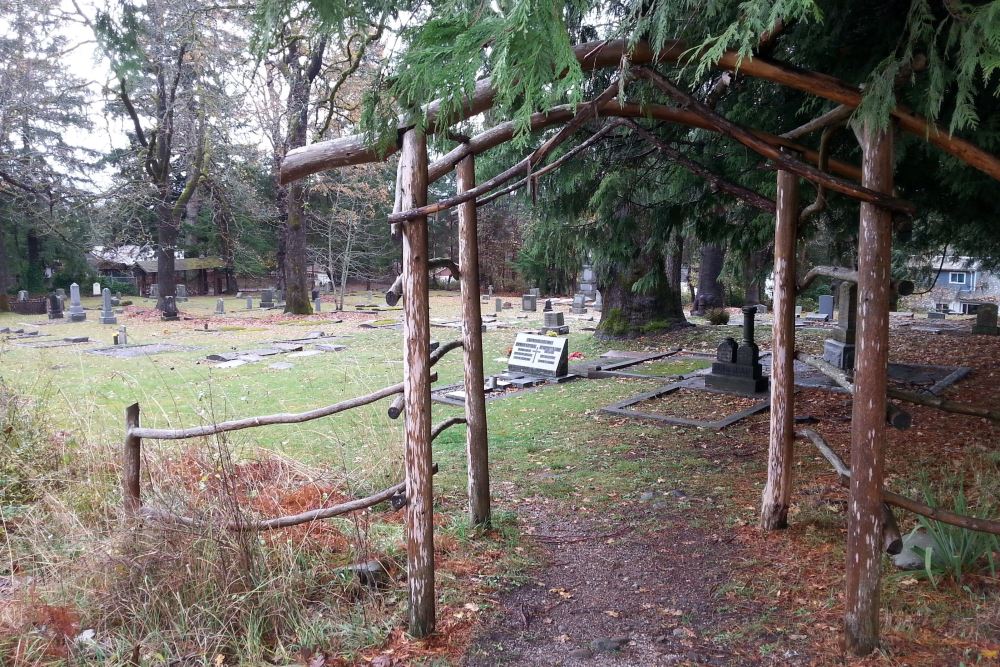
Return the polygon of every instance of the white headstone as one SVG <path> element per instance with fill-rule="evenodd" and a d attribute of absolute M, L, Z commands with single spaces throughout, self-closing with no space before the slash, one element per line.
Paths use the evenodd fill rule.
<path fill-rule="evenodd" d="M 18 301 L 21 302 L 26 302 L 28 299 L 28 292 L 25 290 L 20 290 L 18 293 Z"/>
<path fill-rule="evenodd" d="M 545 377 L 559 377 L 567 374 L 568 362 L 568 339 L 524 333 L 518 333 L 507 364 L 510 371 Z"/>
<path fill-rule="evenodd" d="M 126 326 L 122 325 L 119 327 L 118 338 L 118 345 L 127 345 L 127 333 Z"/>
<path fill-rule="evenodd" d="M 321 312 L 321 299 L 317 298 L 313 300 L 313 304 L 314 312 L 318 312 L 317 313 Z"/>
<path fill-rule="evenodd" d="M 99 282 L 95 282 L 92 286 L 92 296 L 101 296 L 102 294 L 101 284 Z"/>
<path fill-rule="evenodd" d="M 249 310 L 253 309 L 253 299 L 251 296 L 247 296 L 246 299 L 246 309 Z"/>
<path fill-rule="evenodd" d="M 216 310 L 216 314 L 225 314 L 225 309 L 224 300 L 220 298 L 221 299 L 217 299 Z"/>

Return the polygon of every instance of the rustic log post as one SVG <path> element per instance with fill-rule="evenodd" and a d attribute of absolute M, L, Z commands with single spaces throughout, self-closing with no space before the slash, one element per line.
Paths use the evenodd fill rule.
<path fill-rule="evenodd" d="M 472 524 L 487 524 L 490 519 L 490 491 L 488 461 L 488 435 L 484 388 L 482 325 L 480 297 L 477 211 L 476 200 L 462 203 L 458 210 L 459 224 L 459 256 L 462 305 L 462 323 L 465 403 L 469 512 L 469 519 Z M 470 155 L 462 159 L 457 166 L 457 191 L 461 194 L 475 187 L 475 175 L 474 156 Z"/>
<path fill-rule="evenodd" d="M 141 508 L 140 475 L 141 447 L 141 439 L 132 433 L 132 429 L 140 427 L 140 410 L 138 402 L 126 407 L 125 416 L 125 435 L 123 455 L 123 468 L 122 481 L 124 509 L 127 517 L 132 518 L 137 517 Z"/>
<path fill-rule="evenodd" d="M 406 510 L 408 579 L 410 607 L 409 612 L 409 633 L 422 638 L 435 630 L 435 602 L 431 434 L 429 297 L 428 288 L 428 234 L 426 217 L 420 217 L 401 224 L 403 248 L 403 291 L 405 295 L 403 308 L 405 425 L 405 459 L 408 503 Z M 427 159 L 426 136 L 421 132 L 411 129 L 404 134 L 398 169 L 402 211 L 425 205 L 427 200 Z"/>
<path fill-rule="evenodd" d="M 774 249 L 774 308 L 772 334 L 772 354 L 770 432 L 767 482 L 763 492 L 760 525 L 765 531 L 786 528 L 791 491 L 792 460 L 794 448 L 794 379 L 796 272 L 795 263 L 798 210 L 798 196 L 799 176 L 780 169 L 777 176 L 777 208 Z"/>
<path fill-rule="evenodd" d="M 879 587 L 883 523 L 882 494 L 886 419 L 892 213 L 888 210 L 869 203 L 861 203 L 858 245 L 858 310 L 851 437 L 851 470 L 847 548 L 847 582 L 845 624 L 845 646 L 849 654 L 856 656 L 867 655 L 877 648 L 879 640 Z M 875 191 L 891 194 L 893 188 L 893 130 L 878 130 L 867 124 L 858 134 L 863 152 L 863 186 Z"/>

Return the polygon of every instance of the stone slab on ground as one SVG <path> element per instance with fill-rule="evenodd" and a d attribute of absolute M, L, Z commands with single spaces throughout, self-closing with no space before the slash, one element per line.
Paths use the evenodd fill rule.
<path fill-rule="evenodd" d="M 327 352 L 338 352 L 347 349 L 346 345 L 324 343 L 320 343 L 315 345 L 316 349 Z"/>
<path fill-rule="evenodd" d="M 191 346 L 163 343 L 153 343 L 149 344 L 137 344 L 94 349 L 88 351 L 88 353 L 118 358 L 132 358 L 164 353 L 181 352 L 188 352 L 197 350 L 198 348 Z"/>
<path fill-rule="evenodd" d="M 233 360 L 227 361 L 215 365 L 214 368 L 234 368 L 242 366 L 247 364 L 247 362 L 238 358 Z"/>
<path fill-rule="evenodd" d="M 296 352 L 304 350 L 302 343 L 279 343 L 273 343 L 274 348 L 286 352 Z"/>
<path fill-rule="evenodd" d="M 76 345 L 90 343 L 95 343 L 83 337 L 85 340 L 80 340 L 76 339 L 72 340 L 54 340 L 33 342 L 29 343 L 23 342 L 15 342 L 14 345 L 18 347 L 39 349 L 54 348 Z"/>
<path fill-rule="evenodd" d="M 314 349 L 316 350 L 304 350 L 300 351 L 292 352 L 287 355 L 290 358 L 308 357 L 323 354 L 322 350 Z"/>
<path fill-rule="evenodd" d="M 285 362 L 276 362 L 269 365 L 268 368 L 275 370 L 286 370 L 294 368 L 293 364 Z"/>

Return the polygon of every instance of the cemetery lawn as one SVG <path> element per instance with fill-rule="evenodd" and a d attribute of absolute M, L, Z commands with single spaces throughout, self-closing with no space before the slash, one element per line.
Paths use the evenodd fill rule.
<path fill-rule="evenodd" d="M 217 534 L 148 527 L 133 541 L 121 538 L 118 470 L 125 406 L 139 402 L 143 426 L 190 426 L 215 420 L 316 408 L 397 383 L 402 377 L 399 310 L 364 315 L 353 310 L 368 295 L 354 294 L 345 313 L 325 312 L 306 318 L 243 308 L 242 300 L 226 299 L 226 315 L 214 316 L 215 298 L 193 298 L 179 308 L 192 319 L 161 323 L 141 298 L 120 317 L 132 344 L 169 343 L 186 349 L 124 359 L 87 353 L 109 345 L 116 326 L 98 324 L 97 299 L 84 299 L 89 320 L 75 325 L 0 313 L 0 327 L 36 329 L 49 337 L 0 341 L 0 391 L 14 395 L 25 435 L 0 473 L 9 485 L 0 497 L 7 561 L 0 573 L 0 663 L 163 664 L 173 657 L 189 664 L 589 664 L 837 664 L 840 658 L 846 496 L 825 461 L 804 443 L 797 446 L 790 529 L 763 535 L 755 526 L 765 471 L 769 420 L 766 411 L 719 432 L 651 424 L 600 413 L 599 408 L 661 385 L 651 378 L 583 380 L 526 391 L 488 403 L 494 528 L 482 534 L 465 521 L 464 428 L 452 428 L 435 441 L 439 634 L 422 642 L 406 637 L 402 515 L 385 508 L 245 541 Z M 386 401 L 299 426 L 275 426 L 232 433 L 223 441 L 146 443 L 144 497 L 190 515 L 225 520 L 237 505 L 262 517 L 374 492 L 402 480 L 402 422 L 389 420 Z M 887 561 L 883 595 L 885 650 L 865 664 L 991 664 L 1000 648 L 1000 594 L 997 577 L 977 562 L 957 581 L 894 570 Z M 996 427 L 982 420 L 907 405 L 915 424 L 908 432 L 889 432 L 888 486 L 922 501 L 925 483 L 948 500 L 961 483 L 973 506 L 997 513 L 1000 477 Z M 969 365 L 974 372 L 944 396 L 979 405 L 1000 406 L 1000 346 L 993 337 L 924 334 L 898 328 L 893 331 L 892 361 Z M 713 351 L 719 340 L 740 328 L 700 326 L 626 342 L 601 342 L 574 319 L 569 348 L 591 360 L 608 349 Z M 842 395 L 800 389 L 796 413 L 820 420 L 814 425 L 842 455 L 848 450 L 850 405 Z M 207 354 L 258 349 L 316 332 L 347 349 L 306 356 L 285 353 L 236 367 L 220 368 Z M 521 320 L 517 308 L 500 316 L 510 327 L 484 333 L 486 374 L 502 371 L 517 329 L 540 325 L 541 311 Z M 388 580 L 374 591 L 336 568 L 375 559 L 384 566 Z M 435 292 L 431 301 L 431 318 L 458 318 L 457 293 Z M 436 365 L 440 385 L 461 382 L 461 353 L 456 350 Z M 31 349 L 17 343 L 56 340 L 74 334 L 101 342 Z M 656 376 L 692 372 L 667 358 L 642 369 Z M 799 330 L 799 349 L 821 351 L 824 331 Z M 445 343 L 458 337 L 458 329 L 433 327 L 432 337 Z M 434 423 L 462 410 L 434 404 Z M 767 350 L 770 327 L 758 326 L 758 342 Z M 914 526 L 913 517 L 897 513 L 904 533 Z"/>

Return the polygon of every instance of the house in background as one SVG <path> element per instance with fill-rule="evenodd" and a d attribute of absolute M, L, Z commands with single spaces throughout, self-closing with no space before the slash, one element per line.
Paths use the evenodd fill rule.
<path fill-rule="evenodd" d="M 970 257 L 947 257 L 943 260 L 940 256 L 912 264 L 916 266 L 932 266 L 937 274 L 931 291 L 923 294 L 917 294 L 906 298 L 907 307 L 931 311 L 970 314 L 975 314 L 980 304 L 1000 302 L 1000 273 L 983 270 L 980 261 Z"/>
<path fill-rule="evenodd" d="M 100 276 L 133 284 L 140 295 L 149 295 L 151 286 L 158 283 L 156 251 L 150 246 L 125 245 L 116 247 L 95 246 L 88 255 L 88 263 Z M 208 295 L 235 292 L 236 282 L 231 269 L 222 257 L 185 258 L 183 251 L 175 251 L 175 283 L 186 285 L 190 295 Z"/>

